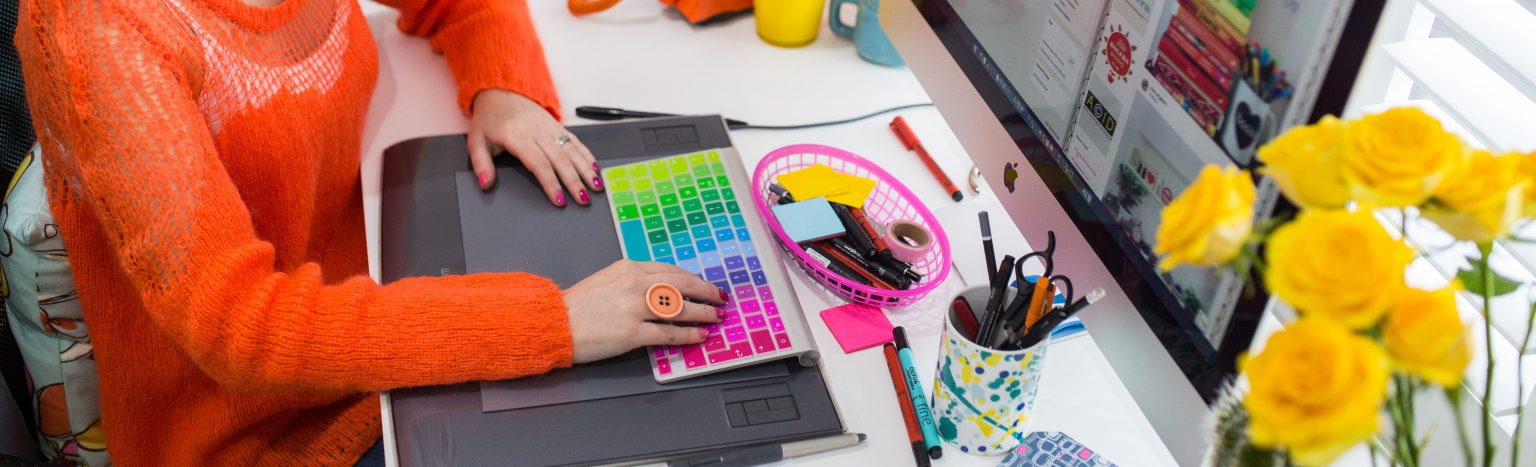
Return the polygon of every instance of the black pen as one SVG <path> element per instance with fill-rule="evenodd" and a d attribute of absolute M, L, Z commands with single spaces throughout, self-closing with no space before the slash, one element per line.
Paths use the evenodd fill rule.
<path fill-rule="evenodd" d="M 856 247 L 857 256 L 861 258 L 871 258 L 876 254 L 877 249 L 869 234 L 852 214 L 849 207 L 840 203 L 830 202 L 831 207 L 845 228 L 846 233 L 845 237 L 851 238 L 852 245 Z"/>
<path fill-rule="evenodd" d="M 775 204 L 790 204 L 796 202 L 792 195 L 785 188 L 775 182 L 769 186 L 769 190 L 772 195 L 776 197 Z"/>
<path fill-rule="evenodd" d="M 993 282 L 998 271 L 996 269 L 996 262 L 989 219 L 989 213 L 986 211 L 980 211 L 978 215 L 979 220 L 988 277 L 987 282 L 989 285 Z"/>
<path fill-rule="evenodd" d="M 997 274 L 992 282 L 987 303 L 977 336 L 977 342 L 986 345 L 990 340 L 998 318 L 1001 314 L 999 310 L 1006 297 L 1008 287 L 1007 280 L 1012 274 Z M 1005 255 L 999 266 L 999 270 L 1012 271 L 1015 258 L 1010 255 Z"/>
<path fill-rule="evenodd" d="M 861 433 L 846 433 L 827 437 L 786 443 L 754 446 L 703 456 L 670 461 L 665 464 L 651 464 L 655 467 L 697 467 L 701 466 L 718 467 L 750 466 L 761 465 L 832 450 L 855 446 L 863 442 L 867 437 Z"/>
<path fill-rule="evenodd" d="M 1087 307 L 1099 301 L 1105 297 L 1108 293 L 1101 287 L 1092 290 L 1083 298 L 1077 300 L 1058 311 L 1068 318 L 1069 318 Z"/>
<path fill-rule="evenodd" d="M 605 121 L 612 121 L 633 118 L 675 117 L 681 115 L 662 113 L 629 110 L 620 108 L 613 108 L 594 106 L 578 106 L 576 112 L 578 117 L 594 120 Z M 726 118 L 722 118 L 729 129 L 738 129 L 748 126 L 747 122 Z"/>
<path fill-rule="evenodd" d="M 1107 294 L 1103 288 L 1095 288 L 1084 297 L 1063 308 L 1055 310 L 1048 314 L 1033 326 L 1024 331 L 1022 336 L 1013 341 L 1016 348 L 1021 349 L 1034 345 L 1044 338 L 1048 338 L 1051 332 L 1062 322 L 1070 318 L 1088 306 L 1104 298 Z"/>
<path fill-rule="evenodd" d="M 846 237 L 842 236 L 828 239 L 824 241 L 850 259 L 852 266 L 862 269 L 898 289 L 905 290 L 911 287 L 912 281 L 904 275 L 875 261 L 871 261 L 866 257 L 860 256 L 858 251 Z"/>
<path fill-rule="evenodd" d="M 806 253 L 813 260 L 825 267 L 835 274 L 867 286 L 873 286 L 873 283 L 852 269 L 851 267 L 836 259 L 827 246 L 822 245 L 820 241 L 803 244 Z"/>

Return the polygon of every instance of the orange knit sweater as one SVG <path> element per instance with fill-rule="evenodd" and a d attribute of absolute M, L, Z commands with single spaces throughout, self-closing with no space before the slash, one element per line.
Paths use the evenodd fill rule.
<path fill-rule="evenodd" d="M 361 129 L 377 74 L 376 48 L 356 0 L 287 0 L 275 7 L 255 7 L 236 0 L 23 0 L 17 37 L 31 104 L 45 154 L 46 187 L 67 247 L 99 364 L 105 436 L 114 461 L 127 465 L 351 465 L 380 435 L 377 391 L 398 387 L 517 377 L 570 365 L 572 346 L 561 291 L 548 280 L 524 274 L 494 274 L 403 280 L 383 287 L 368 278 L 359 175 Z M 399 28 L 426 37 L 443 53 L 460 86 L 460 105 L 466 107 L 478 90 L 497 88 L 523 93 L 553 111 L 558 108 L 542 51 L 522 0 L 388 0 L 402 11 Z"/>

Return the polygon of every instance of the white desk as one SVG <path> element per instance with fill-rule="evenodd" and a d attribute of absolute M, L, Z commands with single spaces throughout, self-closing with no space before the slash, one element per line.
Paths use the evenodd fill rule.
<path fill-rule="evenodd" d="M 630 0 L 601 15 L 574 19 L 559 0 L 530 0 L 530 7 L 544 44 L 568 124 L 583 124 L 573 116 L 577 105 L 596 105 L 688 114 L 718 113 L 760 124 L 787 124 L 836 119 L 903 104 L 930 100 L 910 71 L 876 66 L 858 59 L 850 41 L 832 35 L 824 26 L 816 42 L 801 49 L 779 49 L 757 39 L 751 17 L 712 27 L 693 28 L 649 0 Z M 423 40 L 402 35 L 394 26 L 395 12 L 376 5 L 364 5 L 380 48 L 380 79 L 363 137 L 363 183 L 371 266 L 377 280 L 381 151 L 393 143 L 416 137 L 465 132 L 466 122 L 454 103 L 455 87 L 447 68 Z M 1133 466 L 1175 464 L 1092 340 L 1083 336 L 1052 347 L 1030 428 L 1066 432 L 1120 465 Z M 824 356 L 823 369 L 849 431 L 867 433 L 868 441 L 859 447 L 791 461 L 803 465 L 910 465 L 912 458 L 883 357 L 877 348 L 846 356 L 819 319 L 819 311 L 843 302 L 799 273 L 792 275 L 795 289 Z M 882 167 L 908 184 L 932 210 L 953 204 L 913 154 L 904 150 L 885 126 L 890 116 L 842 126 L 798 131 L 738 131 L 731 136 L 750 168 L 771 150 L 788 144 L 812 142 L 840 147 L 881 163 Z M 935 109 L 922 109 L 903 113 L 952 179 L 962 180 L 971 163 Z M 938 309 L 892 313 L 895 323 L 908 325 L 919 374 L 930 383 L 935 365 L 941 317 Z M 1001 457 L 976 457 L 948 448 L 938 465 L 995 465 Z M 980 247 L 977 238 L 951 238 L 955 248 Z M 951 275 L 950 292 L 961 287 L 958 276 Z M 986 201 L 970 196 L 966 202 Z"/>

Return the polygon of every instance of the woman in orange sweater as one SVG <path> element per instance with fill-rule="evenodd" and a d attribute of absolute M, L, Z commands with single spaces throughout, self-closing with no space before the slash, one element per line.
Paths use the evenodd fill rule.
<path fill-rule="evenodd" d="M 675 266 L 620 262 L 565 290 L 529 274 L 487 274 L 402 280 L 382 287 L 368 277 L 359 175 L 361 129 L 377 74 L 376 49 L 356 0 L 23 0 L 17 42 L 43 151 L 49 200 L 71 256 L 74 277 L 98 361 L 106 443 L 115 462 L 132 465 L 350 465 L 380 439 L 377 392 L 393 388 L 519 377 L 616 355 L 642 345 L 700 343 L 700 329 L 653 323 L 640 298 L 652 283 L 669 282 L 700 302 L 722 304 L 725 293 Z M 470 116 L 469 151 L 483 188 L 495 183 L 490 156 L 504 148 L 535 172 L 552 204 L 589 203 L 589 191 L 602 189 L 594 157 L 555 121 L 559 107 L 524 0 L 384 0 L 401 11 L 398 28 L 425 37 L 446 59 L 459 85 L 458 104 Z M 689 303 L 680 321 L 717 322 L 717 309 Z"/>

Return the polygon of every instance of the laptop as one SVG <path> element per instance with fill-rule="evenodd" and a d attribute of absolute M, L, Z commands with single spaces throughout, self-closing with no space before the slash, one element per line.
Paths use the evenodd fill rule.
<path fill-rule="evenodd" d="M 726 288 L 733 294 L 729 310 L 735 321 L 711 327 L 712 339 L 696 346 L 645 348 L 615 358 L 523 379 L 395 390 L 382 395 L 385 445 L 395 465 L 588 465 L 672 459 L 766 443 L 820 437 L 845 431 L 816 361 L 816 349 L 778 255 L 748 196 L 750 182 L 720 116 L 668 118 L 569 128 L 599 158 L 608 191 L 594 195 L 591 206 L 550 207 L 531 175 L 511 157 L 496 157 L 498 186 L 482 193 L 468 165 L 463 134 L 404 141 L 384 151 L 380 238 L 381 276 L 386 283 L 406 277 L 513 271 L 539 273 L 565 288 L 620 258 L 672 262 Z M 656 420 L 670 421 L 659 430 Z"/>

